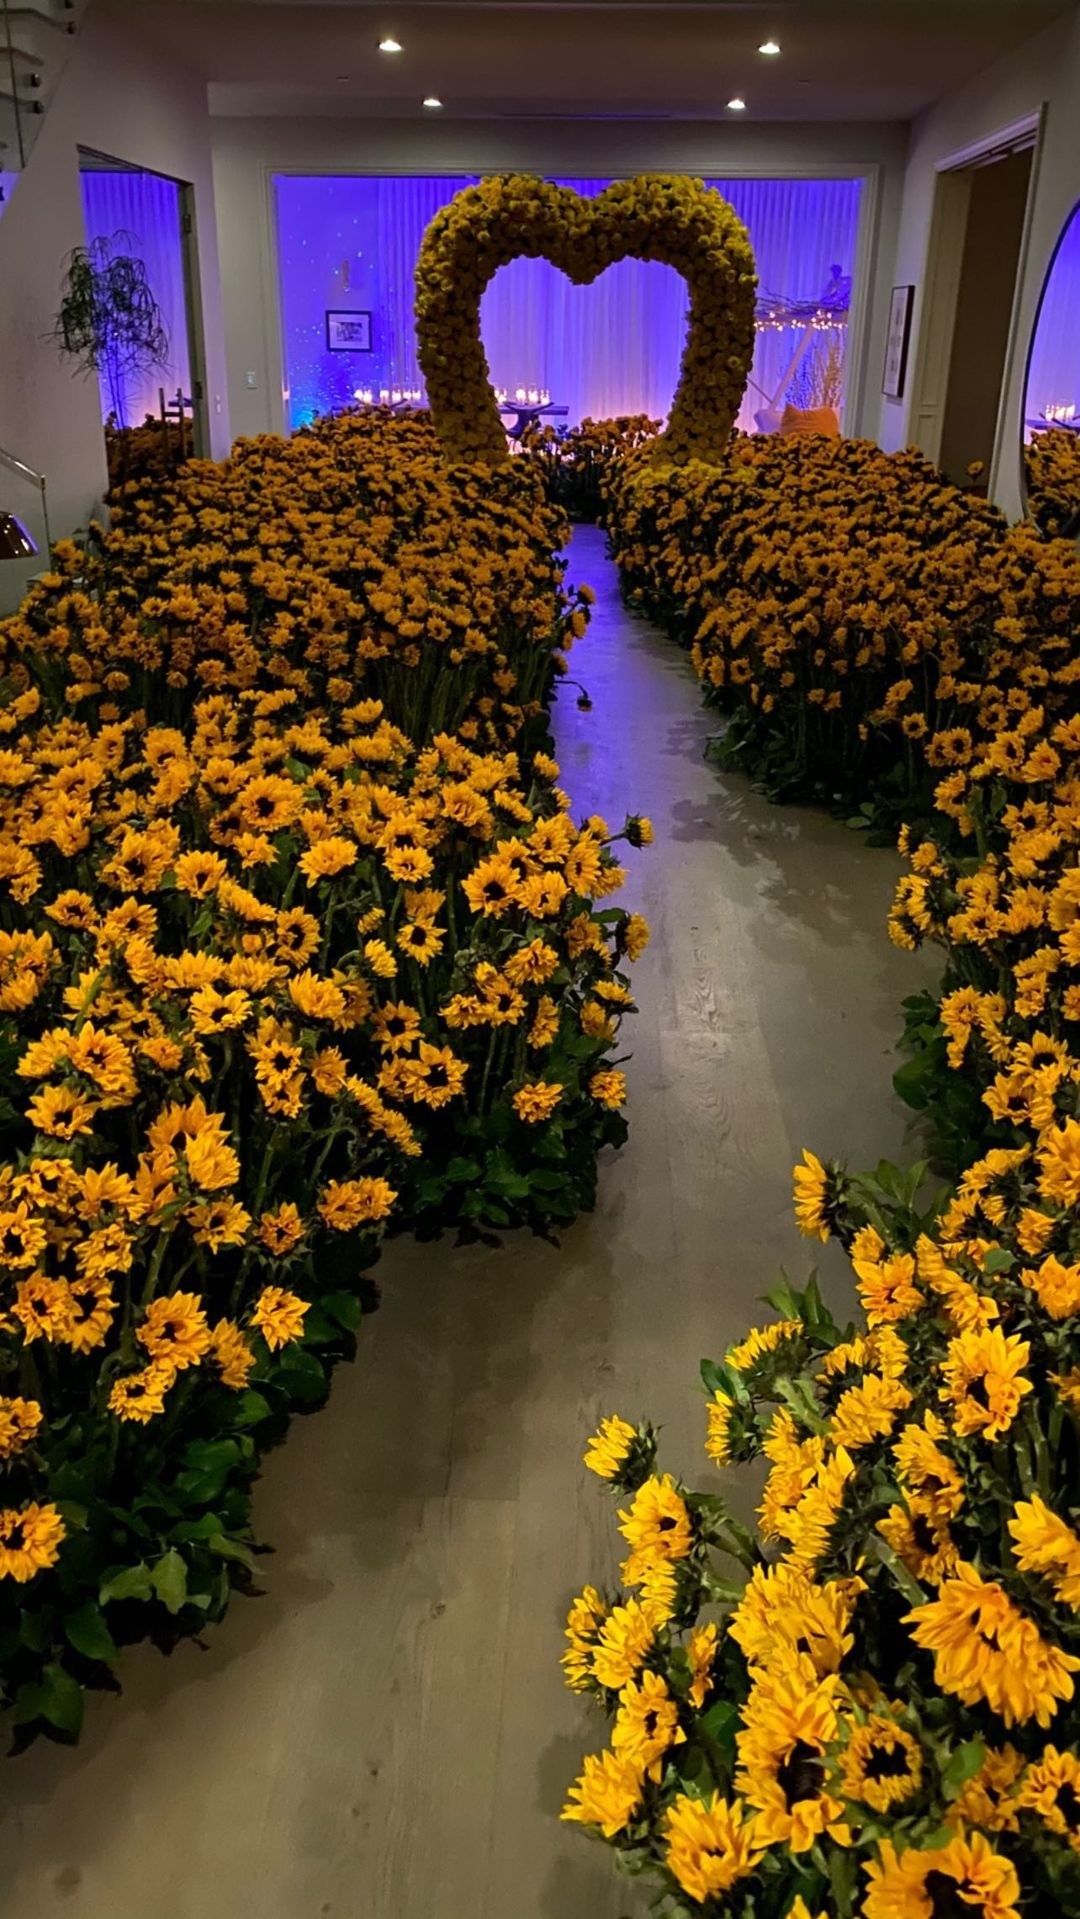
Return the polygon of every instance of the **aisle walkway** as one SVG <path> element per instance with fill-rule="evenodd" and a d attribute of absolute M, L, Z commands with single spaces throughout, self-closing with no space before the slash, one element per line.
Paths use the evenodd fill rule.
<path fill-rule="evenodd" d="M 568 1233 L 561 1249 L 519 1238 L 499 1251 L 397 1246 L 381 1267 L 385 1301 L 324 1412 L 301 1423 L 269 1465 L 256 1505 L 257 1525 L 275 1545 L 263 1601 L 237 1604 L 204 1653 L 187 1644 L 168 1662 L 143 1647 L 128 1655 L 124 1698 L 96 1703 L 79 1753 L 41 1746 L 3 1771 L 0 1799 L 0 1913 L 13 1919 L 355 1919 L 619 1919 L 640 1909 L 606 1854 L 553 1817 L 585 1746 L 602 1742 L 602 1722 L 559 1687 L 560 1615 L 571 1592 L 615 1565 L 607 1501 L 578 1465 L 582 1439 L 604 1410 L 663 1422 L 666 1463 L 708 1480 L 696 1363 L 742 1333 L 779 1261 L 807 1268 L 789 1216 L 790 1165 L 802 1142 L 867 1163 L 902 1149 L 903 1117 L 888 1095 L 899 1002 L 926 975 L 888 945 L 882 928 L 896 863 L 821 816 L 774 809 L 708 769 L 701 753 L 711 726 L 680 652 L 621 608 L 596 530 L 575 536 L 574 574 L 601 589 L 596 620 L 573 662 L 596 702 L 585 714 L 565 695 L 556 717 L 560 760 L 576 808 L 620 820 L 628 806 L 653 816 L 658 844 L 634 860 L 630 898 L 653 922 L 655 939 L 639 969 L 629 1147 L 605 1168 L 599 1210 Z"/>

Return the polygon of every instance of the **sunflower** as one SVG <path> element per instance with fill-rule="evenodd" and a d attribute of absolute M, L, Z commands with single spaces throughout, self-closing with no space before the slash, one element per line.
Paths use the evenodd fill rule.
<path fill-rule="evenodd" d="M 274 1210 L 265 1212 L 260 1217 L 258 1235 L 261 1242 L 274 1256 L 282 1257 L 291 1252 L 303 1237 L 304 1227 L 302 1218 L 295 1204 L 287 1201 Z"/>
<path fill-rule="evenodd" d="M 819 1678 L 838 1671 L 855 1638 L 849 1627 L 859 1595 L 866 1589 L 861 1580 L 835 1580 L 818 1583 L 791 1561 L 781 1559 L 772 1566 L 755 1566 L 728 1625 L 729 1636 L 739 1645 L 750 1665 L 767 1668 L 790 1657 L 808 1658 Z"/>
<path fill-rule="evenodd" d="M 680 1792 L 668 1810 L 663 1833 L 667 1843 L 665 1863 L 684 1892 L 701 1905 L 723 1897 L 734 1884 L 752 1872 L 765 1849 L 758 1843 L 757 1822 L 746 1817 L 744 1808 L 738 1800 L 730 1803 L 714 1792 L 708 1799 L 692 1798 Z"/>
<path fill-rule="evenodd" d="M 662 1773 L 664 1756 L 671 1747 L 685 1743 L 686 1736 L 679 1723 L 677 1702 L 671 1697 L 664 1677 L 645 1669 L 638 1681 L 630 1680 L 621 1691 L 611 1739 L 612 1748 L 634 1766 L 636 1771 L 659 1783 Z"/>
<path fill-rule="evenodd" d="M 598 1755 L 586 1755 L 582 1775 L 570 1789 L 560 1816 L 563 1820 L 598 1828 L 609 1840 L 627 1827 L 641 1804 L 643 1786 L 641 1771 L 627 1759 L 618 1753 L 606 1751 Z"/>
<path fill-rule="evenodd" d="M 153 1360 L 139 1372 L 126 1375 L 117 1380 L 110 1391 L 108 1408 L 118 1418 L 127 1423 L 145 1424 L 165 1411 L 166 1396 L 177 1376 L 174 1368 L 165 1359 Z"/>
<path fill-rule="evenodd" d="M 638 1436 L 637 1429 L 616 1414 L 602 1420 L 597 1431 L 589 1440 L 584 1457 L 585 1466 L 603 1479 L 617 1480 Z"/>
<path fill-rule="evenodd" d="M 767 1845 L 785 1845 L 793 1854 L 807 1851 L 826 1832 L 841 1846 L 851 1843 L 841 1803 L 828 1789 L 826 1753 L 839 1731 L 838 1702 L 840 1682 L 836 1674 L 818 1678 L 809 1659 L 796 1659 L 780 1671 L 755 1671 L 750 1694 L 742 1713 L 742 1729 L 737 1736 L 738 1767 L 736 1786 L 756 1812 L 755 1837 Z"/>
<path fill-rule="evenodd" d="M 402 925 L 396 936 L 399 948 L 425 969 L 442 950 L 446 938 L 445 930 L 430 922 L 409 920 Z"/>
<path fill-rule="evenodd" d="M 688 1695 L 689 1702 L 695 1709 L 700 1710 L 713 1684 L 712 1673 L 719 1641 L 719 1626 L 711 1621 L 695 1628 L 686 1644 L 686 1652 L 691 1680 Z"/>
<path fill-rule="evenodd" d="M 0 1579 L 9 1578 L 24 1585 L 39 1572 L 49 1569 L 57 1563 L 67 1530 L 56 1505 L 31 1502 L 20 1509 L 0 1509 Z"/>
<path fill-rule="evenodd" d="M 1022 1375 L 1030 1357 L 1030 1344 L 1015 1335 L 1006 1335 L 998 1325 L 979 1332 L 963 1333 L 950 1342 L 941 1370 L 944 1382 L 939 1396 L 953 1406 L 953 1423 L 958 1434 L 997 1438 L 1008 1429 L 1019 1410 L 1023 1397 L 1032 1391 L 1031 1382 Z"/>
<path fill-rule="evenodd" d="M 593 1653 L 593 1674 L 598 1683 L 607 1690 L 619 1692 L 640 1669 L 654 1642 L 654 1626 L 641 1604 L 635 1600 L 628 1600 L 625 1605 L 615 1606 L 600 1625 Z"/>
<path fill-rule="evenodd" d="M 213 1328 L 211 1338 L 211 1354 L 220 1371 L 222 1382 L 230 1390 L 241 1391 L 246 1387 L 249 1375 L 256 1363 L 256 1357 L 239 1327 L 231 1320 L 221 1319 Z"/>
<path fill-rule="evenodd" d="M 862 1910 L 866 1919 L 944 1919 L 947 1914 L 959 1919 L 1019 1919 L 1020 1884 L 1012 1862 L 995 1852 L 984 1834 L 958 1832 L 945 1846 L 924 1850 L 909 1848 L 898 1851 L 888 1839 L 881 1842 L 878 1859 L 867 1864 L 868 1887 Z"/>
<path fill-rule="evenodd" d="M 889 1814 L 893 1808 L 904 1804 L 918 1792 L 922 1781 L 923 1767 L 922 1750 L 917 1740 L 886 1713 L 876 1712 L 852 1730 L 841 1754 L 839 1774 L 840 1789 L 846 1799 L 866 1806 L 880 1814 Z"/>
<path fill-rule="evenodd" d="M 309 1304 L 287 1289 L 274 1285 L 263 1288 L 251 1314 L 251 1322 L 262 1334 L 270 1351 L 277 1351 L 285 1345 L 302 1337 L 305 1317 L 309 1309 Z"/>
<path fill-rule="evenodd" d="M 775 1322 L 763 1328 L 756 1328 L 739 1344 L 728 1349 L 725 1358 L 728 1365 L 740 1372 L 748 1371 L 757 1363 L 775 1353 L 778 1348 L 789 1341 L 793 1342 L 801 1338 L 805 1330 L 802 1321 L 797 1318 Z"/>
<path fill-rule="evenodd" d="M 910 1424 L 904 1427 L 892 1450 L 900 1482 L 909 1499 L 915 1496 L 931 1511 L 945 1520 L 950 1520 L 960 1512 L 965 1500 L 965 1482 L 961 1472 L 939 1443 L 948 1434 L 945 1425 L 932 1411 L 927 1411 L 922 1425 Z"/>
<path fill-rule="evenodd" d="M 600 1593 L 590 1585 L 572 1602 L 567 1618 L 565 1634 L 569 1647 L 561 1656 L 565 1682 L 570 1691 L 581 1692 L 590 1690 L 596 1683 L 593 1671 L 593 1654 L 598 1631 L 607 1617 L 607 1608 Z"/>
<path fill-rule="evenodd" d="M 190 1293 L 179 1292 L 150 1302 L 142 1324 L 137 1328 L 136 1336 L 153 1360 L 164 1360 L 175 1373 L 199 1364 L 210 1348 L 210 1329 L 199 1297 Z"/>
<path fill-rule="evenodd" d="M 561 1083 L 536 1081 L 525 1084 L 514 1093 L 512 1103 L 517 1117 L 529 1124 L 542 1123 L 550 1117 L 562 1098 L 563 1089 Z"/>
<path fill-rule="evenodd" d="M 907 1568 L 920 1582 L 937 1585 L 945 1578 L 955 1573 L 960 1560 L 960 1552 L 954 1541 L 948 1521 L 931 1503 L 910 1495 L 906 1507 L 894 1503 L 886 1517 L 878 1522 L 877 1530 Z"/>
<path fill-rule="evenodd" d="M 39 1402 L 19 1397 L 0 1397 L 0 1461 L 10 1460 L 22 1452 L 35 1438 L 42 1425 L 44 1416 Z"/>
<path fill-rule="evenodd" d="M 628 1509 L 619 1511 L 620 1530 L 635 1554 L 660 1559 L 675 1561 L 686 1557 L 692 1549 L 694 1536 L 690 1512 L 671 1475 L 666 1474 L 661 1477 L 650 1477 L 638 1488 Z"/>
<path fill-rule="evenodd" d="M 984 1700 L 1010 1727 L 1034 1719 L 1045 1729 L 1062 1703 L 1074 1695 L 1073 1673 L 1080 1669 L 1080 1660 L 1044 1640 L 1033 1621 L 1019 1610 L 999 1583 L 983 1580 L 975 1566 L 961 1561 L 954 1576 L 943 1582 L 935 1599 L 903 1616 L 917 1644 L 934 1655 L 936 1683 L 971 1706 Z"/>
<path fill-rule="evenodd" d="M 1037 1762 L 1027 1768 L 1015 1796 L 1016 1810 L 1034 1812 L 1048 1829 L 1064 1838 L 1073 1852 L 1080 1853 L 1080 1760 L 1074 1752 L 1061 1752 L 1054 1745 L 1047 1745 L 1042 1751 Z"/>
<path fill-rule="evenodd" d="M 336 1232 L 351 1232 L 361 1226 L 380 1221 L 389 1216 L 398 1197 L 397 1191 L 383 1178 L 371 1176 L 353 1180 L 328 1182 L 321 1194 L 316 1209 L 326 1225 Z"/>
<path fill-rule="evenodd" d="M 832 1207 L 830 1197 L 831 1173 L 810 1150 L 803 1148 L 803 1164 L 795 1166 L 793 1172 L 795 1217 L 799 1230 L 804 1236 L 826 1242 L 830 1236 L 832 1220 Z"/>
<path fill-rule="evenodd" d="M 1009 1528 L 1018 1565 L 1025 1571 L 1038 1574 L 1047 1581 L 1060 1601 L 1074 1611 L 1080 1611 L 1080 1540 L 1066 1522 L 1053 1512 L 1036 1493 L 1029 1500 L 1017 1503 Z"/>

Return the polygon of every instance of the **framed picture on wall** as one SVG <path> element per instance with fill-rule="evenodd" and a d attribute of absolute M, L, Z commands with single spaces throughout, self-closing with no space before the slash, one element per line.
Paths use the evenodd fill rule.
<path fill-rule="evenodd" d="M 326 310 L 326 348 L 332 352 L 372 352 L 372 316 L 370 311 L 354 310 L 347 311 Z"/>
<path fill-rule="evenodd" d="M 884 396 L 896 399 L 903 397 L 906 375 L 914 291 L 914 285 L 902 285 L 893 287 L 891 301 L 882 389 Z"/>

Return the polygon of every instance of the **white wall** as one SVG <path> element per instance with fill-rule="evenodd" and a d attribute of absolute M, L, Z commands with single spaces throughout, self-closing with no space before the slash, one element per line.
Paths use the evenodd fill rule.
<path fill-rule="evenodd" d="M 994 494 L 1007 513 L 1021 513 L 1020 454 L 1025 361 L 1043 278 L 1059 232 L 1080 195 L 1080 8 L 1075 10 L 929 110 L 913 126 L 905 176 L 893 281 L 917 288 L 908 368 L 917 367 L 923 289 L 938 167 L 946 161 L 1045 106 L 1044 136 L 1035 160 L 1027 251 L 1021 267 L 1012 350 L 1006 370 L 1001 447 Z M 911 434 L 911 376 L 903 401 L 881 401 L 880 432 L 881 443 L 890 449 L 903 445 Z"/>
<path fill-rule="evenodd" d="M 230 415 L 234 435 L 282 430 L 281 351 L 269 190 L 273 170 L 305 172 L 465 173 L 515 169 L 600 177 L 656 169 L 726 175 L 858 173 L 868 179 L 875 208 L 866 246 L 870 261 L 893 259 L 907 130 L 894 125 L 728 125 L 489 121 L 358 122 L 352 119 L 291 120 L 250 118 L 213 122 L 214 173 L 220 246 Z M 869 303 L 854 372 L 849 430 L 877 435 L 880 379 L 888 308 L 888 277 L 871 267 Z"/>
<path fill-rule="evenodd" d="M 206 85 L 149 52 L 110 19 L 105 3 L 92 8 L 76 42 L 24 174 L 18 178 L 0 223 L 0 445 L 47 477 L 54 538 L 85 524 L 102 499 L 107 477 L 97 377 L 75 376 L 46 338 L 58 306 L 63 258 L 85 240 L 77 151 L 80 144 L 193 184 L 194 191 L 213 452 L 222 456 L 229 446 Z M 30 487 L 0 469 L 0 504 L 23 517 L 37 537 L 41 510 Z M 0 607 L 13 605 L 32 566 L 9 562 L 0 567 Z"/>

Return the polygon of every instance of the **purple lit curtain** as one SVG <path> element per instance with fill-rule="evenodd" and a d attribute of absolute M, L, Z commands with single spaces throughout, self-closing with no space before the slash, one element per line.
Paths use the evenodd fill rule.
<path fill-rule="evenodd" d="M 130 250 L 144 262 L 150 287 L 162 313 L 170 346 L 165 365 L 122 380 L 119 410 L 124 425 L 140 425 L 147 413 L 159 413 L 159 389 L 164 388 L 168 401 L 181 386 L 186 396 L 190 394 L 190 372 L 178 185 L 173 181 L 149 173 L 119 169 L 94 169 L 81 172 L 84 215 L 88 242 L 122 233 L 130 237 Z M 103 375 L 101 381 L 102 416 L 107 419 L 115 404 L 112 383 Z"/>
<path fill-rule="evenodd" d="M 288 420 L 293 427 L 349 401 L 356 388 L 420 387 L 413 322 L 413 275 L 423 233 L 433 214 L 472 177 L 280 176 L 275 181 Z M 497 274 L 482 299 L 482 327 L 493 383 L 513 391 L 518 386 L 547 388 L 555 402 L 569 406 L 569 420 L 642 411 L 664 418 L 673 397 L 686 326 L 686 285 L 672 268 L 629 260 L 611 268 L 590 288 L 576 288 L 544 261 L 517 260 Z M 854 263 L 860 189 L 859 180 L 716 180 L 715 184 L 748 224 L 764 288 L 793 299 L 816 299 L 836 266 L 849 275 Z M 775 393 L 796 349 L 797 333 L 761 333 L 740 425 L 753 429 L 754 415 Z M 337 354 L 327 350 L 326 311 L 360 309 L 372 312 L 373 352 Z M 602 179 L 568 179 L 562 182 L 588 195 L 603 189 Z"/>
<path fill-rule="evenodd" d="M 1031 354 L 1025 402 L 1025 416 L 1029 433 L 1031 420 L 1039 418 L 1047 406 L 1075 406 L 1080 420 L 1080 255 L 1080 207 L 1074 213 L 1059 245 L 1042 302 Z"/>

